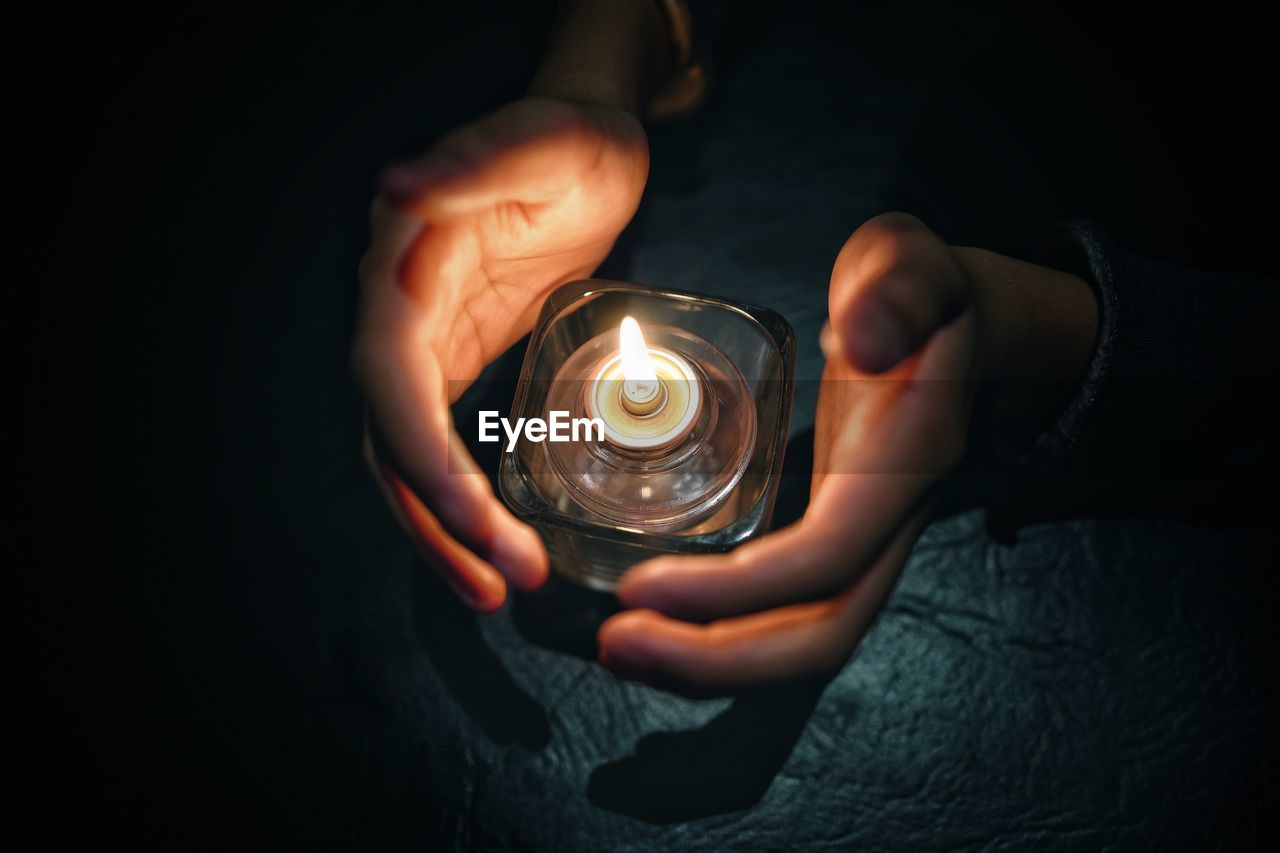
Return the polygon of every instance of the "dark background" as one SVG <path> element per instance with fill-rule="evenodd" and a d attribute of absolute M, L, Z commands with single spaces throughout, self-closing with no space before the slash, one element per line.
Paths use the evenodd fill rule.
<path fill-rule="evenodd" d="M 1252 847 L 1275 834 L 1274 603 L 1267 532 L 1255 526 L 1150 518 L 1071 519 L 1025 527 L 1014 543 L 992 540 L 979 510 L 938 523 L 923 538 L 894 597 L 853 663 L 836 680 L 728 702 L 691 702 L 615 681 L 591 662 L 588 626 L 603 603 L 558 585 L 485 621 L 466 614 L 413 556 L 383 509 L 358 457 L 361 405 L 345 367 L 368 204 L 378 168 L 522 93 L 551 20 L 545 4 L 492 2 L 374 12 L 326 5 L 289 13 L 217 6 L 150 12 L 45 8 L 7 32 L 9 338 L 20 384 L 12 484 L 10 750 L 25 821 L 46 842 L 436 849 L 716 849 L 752 847 Z M 758 301 L 786 314 L 802 341 L 800 377 L 817 378 L 827 273 L 844 238 L 873 213 L 909 209 L 951 241 L 1021 252 L 1061 216 L 1088 215 L 1133 250 L 1208 269 L 1276 271 L 1274 37 L 1254 8 L 1233 4 L 1170 6 L 1145 14 L 1082 6 L 865 2 L 734 5 L 717 39 L 718 93 L 698 119 L 652 130 L 653 171 L 646 203 L 604 270 L 611 275 Z M 801 494 L 812 394 L 797 401 L 789 496 Z"/>

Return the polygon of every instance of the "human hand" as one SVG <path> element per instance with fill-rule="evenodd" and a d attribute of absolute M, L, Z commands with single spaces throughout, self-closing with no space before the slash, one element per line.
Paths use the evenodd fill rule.
<path fill-rule="evenodd" d="M 928 521 L 933 488 L 963 459 L 978 389 L 1007 379 L 1080 377 L 1092 351 L 1096 312 L 1088 285 L 1073 276 L 978 250 L 948 247 L 914 217 L 890 213 L 867 222 L 846 243 L 833 268 L 829 298 L 830 321 L 822 344 L 828 359 L 818 403 L 811 503 L 800 522 L 722 555 L 660 557 L 637 566 L 624 576 L 617 593 L 628 610 L 609 619 L 599 630 L 600 662 L 621 676 L 695 695 L 733 693 L 753 686 L 833 672 L 847 661 L 892 589 L 916 539 Z M 1042 407 L 1045 400 L 1026 400 L 1028 407 Z"/>
<path fill-rule="evenodd" d="M 372 211 L 372 242 L 360 268 L 362 295 L 352 359 L 354 371 L 367 402 L 365 456 L 392 510 L 420 552 L 471 607 L 489 613 L 504 603 L 507 581 L 526 591 L 541 585 L 547 574 L 547 554 L 535 531 L 517 520 L 497 499 L 454 428 L 448 408 L 488 363 L 529 332 L 547 293 L 564 282 L 589 276 L 604 258 L 639 204 L 647 175 L 648 148 L 640 123 L 623 109 L 530 96 L 449 135 L 418 160 L 387 169 Z"/>

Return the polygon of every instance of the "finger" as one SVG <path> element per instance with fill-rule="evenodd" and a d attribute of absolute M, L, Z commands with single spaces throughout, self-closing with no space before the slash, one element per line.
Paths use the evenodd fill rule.
<path fill-rule="evenodd" d="M 598 637 L 601 663 L 620 676 L 691 695 L 729 695 L 752 687 L 833 672 L 845 663 L 888 596 L 921 526 L 920 520 L 913 520 L 896 538 L 872 568 L 838 596 L 825 601 L 795 605 L 701 625 L 678 621 L 651 610 L 625 611 L 602 624 Z"/>
<path fill-rule="evenodd" d="M 424 305 L 398 285 L 396 265 L 385 262 L 385 246 L 376 241 L 364 271 L 360 324 L 354 351 L 355 371 L 369 403 L 369 418 L 379 455 L 455 540 L 474 551 L 521 589 L 534 589 L 545 580 L 548 570 L 546 553 L 536 532 L 517 520 L 498 500 L 453 427 L 449 413 L 450 394 L 442 366 L 430 341 L 431 324 L 439 322 Z M 421 228 L 404 261 L 415 277 L 433 276 L 443 289 L 466 268 L 468 246 L 452 229 Z M 453 354 L 478 371 L 483 354 Z M 429 301 L 435 298 L 427 288 L 422 297 Z"/>
<path fill-rule="evenodd" d="M 379 442 L 369 439 L 371 468 L 379 478 L 388 483 L 398 501 L 404 503 L 408 494 L 429 520 L 418 525 L 419 512 L 406 510 L 404 523 L 416 527 L 411 536 L 420 545 L 432 545 L 445 536 L 458 547 L 464 547 L 483 567 L 504 577 L 522 591 L 531 591 L 545 583 L 549 569 L 546 552 L 539 536 L 532 528 L 516 519 L 492 493 L 486 477 L 480 473 L 456 433 L 451 433 L 450 443 L 452 459 L 448 481 L 415 488 L 407 482 L 398 469 L 378 449 Z M 459 488 L 458 481 L 468 481 Z"/>
<path fill-rule="evenodd" d="M 638 565 L 625 574 L 616 592 L 626 607 L 652 609 L 680 619 L 707 620 L 745 614 L 828 595 L 851 582 L 880 551 L 889 535 L 923 498 L 933 478 L 920 475 L 842 475 L 832 480 L 816 497 L 803 521 L 744 545 L 729 554 L 698 556 L 663 556 Z"/>
<path fill-rule="evenodd" d="M 378 457 L 366 432 L 365 458 L 394 516 L 425 560 L 437 571 L 464 602 L 480 613 L 491 613 L 500 608 L 505 598 L 506 586 L 501 575 L 492 567 L 447 533 L 436 517 L 428 510 L 398 475 Z"/>
<path fill-rule="evenodd" d="M 916 217 L 896 213 L 877 216 L 858 229 L 844 246 L 833 269 L 829 301 L 830 317 L 851 364 L 868 373 L 885 372 L 922 346 L 934 332 L 956 317 L 969 303 L 965 276 L 947 246 Z"/>
<path fill-rule="evenodd" d="M 443 393 L 434 400 L 441 414 L 417 412 L 401 395 L 380 393 L 370 394 L 370 421 L 376 436 L 376 449 L 384 471 L 393 471 L 450 535 L 484 559 L 521 590 L 535 589 L 545 581 L 548 570 L 546 552 L 537 533 L 514 517 L 493 493 L 486 476 L 480 471 L 448 419 L 448 409 Z"/>

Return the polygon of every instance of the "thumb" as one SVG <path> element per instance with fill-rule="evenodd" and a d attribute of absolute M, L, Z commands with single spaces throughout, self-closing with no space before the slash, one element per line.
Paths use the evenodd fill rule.
<path fill-rule="evenodd" d="M 867 373 L 883 373 L 922 347 L 935 331 L 949 323 L 969 305 L 966 276 L 947 245 L 919 220 L 907 214 L 893 213 L 874 217 L 858 229 L 845 244 L 833 268 L 829 304 L 832 327 L 839 339 L 843 355 L 855 368 Z"/>

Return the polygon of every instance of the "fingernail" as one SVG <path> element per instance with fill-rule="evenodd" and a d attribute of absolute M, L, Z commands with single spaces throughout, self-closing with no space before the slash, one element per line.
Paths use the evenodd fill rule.
<path fill-rule="evenodd" d="M 854 365 L 862 370 L 873 373 L 883 372 L 894 366 L 909 354 L 910 346 L 906 331 L 898 317 L 879 301 L 872 300 L 855 307 L 852 323 L 851 339 L 847 342 Z"/>
<path fill-rule="evenodd" d="M 819 338 L 819 347 L 824 356 L 828 359 L 834 359 L 842 356 L 843 350 L 841 342 L 837 333 L 829 321 L 823 325 Z"/>
<path fill-rule="evenodd" d="M 640 565 L 629 570 L 621 579 L 616 589 L 615 593 L 621 602 L 629 607 L 644 606 L 652 606 L 652 602 L 646 603 L 646 591 L 651 591 L 655 589 L 654 583 L 660 584 L 662 578 L 669 573 L 668 567 L 659 563 Z"/>
<path fill-rule="evenodd" d="M 611 647 L 602 644 L 599 651 L 599 662 L 603 666 L 616 674 L 638 676 L 649 670 L 652 662 L 650 657 L 641 650 L 629 646 Z"/>

